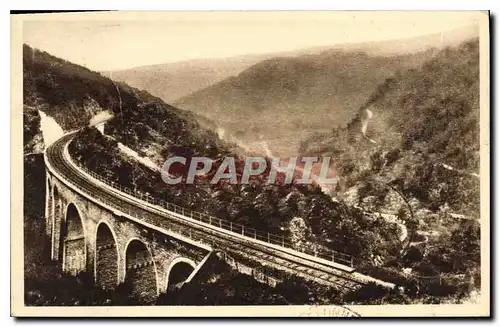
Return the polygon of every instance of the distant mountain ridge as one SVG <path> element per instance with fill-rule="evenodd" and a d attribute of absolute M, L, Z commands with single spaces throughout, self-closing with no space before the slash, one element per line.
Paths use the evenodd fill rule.
<path fill-rule="evenodd" d="M 375 87 L 397 71 L 404 68 L 415 67 L 437 54 L 436 48 L 416 54 L 389 57 L 368 55 L 364 52 L 326 51 L 318 54 L 295 57 L 277 57 L 259 62 L 234 77 L 228 78 L 216 84 L 193 93 L 176 101 L 176 106 L 205 116 L 214 121 L 233 134 L 239 135 L 245 142 L 253 142 L 262 139 L 271 141 L 271 148 L 282 153 L 291 153 L 296 150 L 298 140 L 312 131 L 323 131 L 346 123 L 355 113 L 357 109 L 370 94 Z"/>
<path fill-rule="evenodd" d="M 445 47 L 454 47 L 458 46 L 465 41 L 477 37 L 479 34 L 479 29 L 478 25 L 470 25 L 448 31 L 410 38 L 371 42 L 367 42 L 359 44 L 342 44 L 333 48 L 343 49 L 350 51 L 362 51 L 372 55 L 382 55 L 387 56 L 396 55 L 400 55 L 425 51 L 433 48 L 438 49 L 442 49 Z"/>
<path fill-rule="evenodd" d="M 161 98 L 169 104 L 198 90 L 208 87 L 231 76 L 236 76 L 249 67 L 261 61 L 277 57 L 293 57 L 308 54 L 313 54 L 322 51 L 324 47 L 315 47 L 306 49 L 258 54 L 242 55 L 225 58 L 217 58 L 195 59 L 170 63 L 141 66 L 128 69 L 100 72 L 105 76 L 117 81 L 124 82 L 136 88 L 147 90 L 152 94 Z"/>
<path fill-rule="evenodd" d="M 294 56 L 279 56 L 261 61 L 238 74 L 177 100 L 174 104 L 179 107 L 207 117 L 220 125 L 230 135 L 237 136 L 242 142 L 254 144 L 268 141 L 272 151 L 279 154 L 291 155 L 296 154 L 299 142 L 314 133 L 327 131 L 334 127 L 343 125 L 353 118 L 359 108 L 379 84 L 400 70 L 417 67 L 435 56 L 446 46 L 456 46 L 473 36 L 477 36 L 478 29 L 475 25 L 457 30 L 402 40 L 393 40 L 355 44 L 340 44 L 333 47 L 318 47 L 309 49 L 307 53 Z"/>
<path fill-rule="evenodd" d="M 187 61 L 176 63 L 163 64 L 139 67 L 125 70 L 103 72 L 103 74 L 115 80 L 125 82 L 135 87 L 146 90 L 168 102 L 172 102 L 199 89 L 213 84 L 229 76 L 237 74 L 246 68 L 261 60 L 261 56 L 249 57 L 240 57 L 227 59 L 203 60 L 203 59 Z"/>
<path fill-rule="evenodd" d="M 317 54 L 327 51 L 336 51 L 365 52 L 370 55 L 377 55 L 392 56 L 424 51 L 434 48 L 456 45 L 466 39 L 477 35 L 477 27 L 465 27 L 460 29 L 402 40 L 393 40 L 359 43 L 346 43 L 336 44 L 335 39 L 330 46 L 318 46 L 295 50 L 236 56 L 225 58 L 218 58 L 198 59 L 162 64 L 156 64 L 112 71 L 103 71 L 102 74 L 114 80 L 124 82 L 136 88 L 145 90 L 169 103 L 173 103 L 181 98 L 199 90 L 210 86 L 230 77 L 235 76 L 251 66 L 261 61 L 277 57 L 297 57 L 310 54 Z"/>

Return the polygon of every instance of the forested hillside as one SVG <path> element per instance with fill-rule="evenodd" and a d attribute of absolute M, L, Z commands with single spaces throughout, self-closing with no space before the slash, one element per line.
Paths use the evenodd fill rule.
<path fill-rule="evenodd" d="M 23 72 L 24 104 L 38 108 L 54 118 L 66 131 L 86 125 L 91 117 L 103 109 L 117 109 L 121 106 L 136 107 L 140 102 L 154 101 L 154 97 L 145 92 L 134 89 L 124 84 L 118 84 L 96 72 L 56 57 L 42 51 L 23 45 Z"/>
<path fill-rule="evenodd" d="M 335 157 L 342 180 L 331 195 L 363 210 L 401 221 L 407 228 L 409 246 L 403 261 L 390 263 L 390 256 L 385 256 L 386 268 L 404 266 L 412 269 L 416 275 L 457 277 L 466 278 L 474 274 L 477 284 L 480 259 L 479 250 L 479 228 L 480 206 L 479 185 L 479 39 L 473 39 L 457 47 L 444 49 L 434 58 L 417 68 L 402 70 L 379 85 L 360 107 L 358 115 L 346 125 L 334 129 L 329 133 L 319 133 L 301 144 L 301 155 L 322 155 Z M 368 124 L 365 135 L 362 130 L 363 122 Z M 369 118 L 368 110 L 374 115 Z"/>
<path fill-rule="evenodd" d="M 446 204 L 456 211 L 475 216 L 479 214 L 478 180 L 479 166 L 479 55 L 477 39 L 455 48 L 448 48 L 419 68 L 404 70 L 387 79 L 367 99 L 360 113 L 367 108 L 373 112 L 373 118 L 369 119 L 365 138 L 361 137 L 359 115 L 349 123 L 326 134 L 319 134 L 302 144 L 302 154 L 314 154 L 331 155 L 337 159 L 339 168 L 342 172 L 344 191 L 360 182 L 366 183 L 371 178 L 377 178 L 385 182 L 392 182 L 430 209 L 435 210 Z"/>

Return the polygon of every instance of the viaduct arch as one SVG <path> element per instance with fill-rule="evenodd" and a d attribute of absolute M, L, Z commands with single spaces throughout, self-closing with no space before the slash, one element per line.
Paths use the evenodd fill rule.
<path fill-rule="evenodd" d="M 94 273 L 97 284 L 104 289 L 114 289 L 119 283 L 119 276 L 118 272 L 119 264 L 119 253 L 118 251 L 116 237 L 110 226 L 105 222 L 101 222 L 97 224 L 96 233 L 95 265 Z"/>
<path fill-rule="evenodd" d="M 170 265 L 167 270 L 166 283 L 166 288 L 167 292 L 171 287 L 173 287 L 178 284 L 186 281 L 196 268 L 196 263 L 192 260 L 188 258 L 179 257 L 171 261 Z"/>
<path fill-rule="evenodd" d="M 151 251 L 145 243 L 138 239 L 131 239 L 125 248 L 125 255 L 126 261 L 125 283 L 133 296 L 141 300 L 148 302 L 154 300 L 159 294 L 158 283 L 158 279 L 156 267 Z"/>
<path fill-rule="evenodd" d="M 199 246 L 153 230 L 131 220 L 121 213 L 110 209 L 78 193 L 48 170 L 46 185 L 46 232 L 50 240 L 51 258 L 60 262 L 64 273 L 76 275 L 82 272 L 90 272 L 98 286 L 106 290 L 112 290 L 122 284 L 132 297 L 137 298 L 142 304 L 154 301 L 158 295 L 166 292 L 172 280 L 175 284 L 184 282 L 210 251 L 206 246 Z"/>
<path fill-rule="evenodd" d="M 63 270 L 73 275 L 86 270 L 86 257 L 87 259 L 86 250 L 85 233 L 81 214 L 74 203 L 69 203 L 65 209 L 66 214 L 64 218 L 61 222 L 60 242 L 59 249 L 59 254 L 63 264 Z"/>

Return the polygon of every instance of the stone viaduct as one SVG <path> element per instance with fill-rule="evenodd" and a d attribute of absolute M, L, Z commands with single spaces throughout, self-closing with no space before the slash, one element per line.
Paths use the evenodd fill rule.
<path fill-rule="evenodd" d="M 46 232 L 51 244 L 50 254 L 52 259 L 60 262 L 64 272 L 74 275 L 82 272 L 90 273 L 98 285 L 105 289 L 112 289 L 123 283 L 127 291 L 142 302 L 153 302 L 158 295 L 193 279 L 215 251 L 234 269 L 270 286 L 276 285 L 284 275 L 291 274 L 345 291 L 354 290 L 370 281 L 392 289 L 395 285 L 357 273 L 354 267 L 341 264 L 331 259 L 327 260 L 316 255 L 298 251 L 282 237 L 276 238 L 269 233 L 263 233 L 229 222 L 213 217 L 162 204 L 158 205 L 151 198 L 148 202 L 117 185 L 113 185 L 76 164 L 69 155 L 68 146 L 75 132 L 67 134 L 46 149 L 44 156 L 46 165 L 46 204 L 45 208 Z"/>
<path fill-rule="evenodd" d="M 152 301 L 171 286 L 184 281 L 190 276 L 209 254 L 211 249 L 205 245 L 187 242 L 162 234 L 133 222 L 111 210 L 100 206 L 75 192 L 47 171 L 46 188 L 46 233 L 51 241 L 51 259 L 61 261 L 63 271 L 74 275 L 84 271 L 92 273 L 97 284 L 106 289 L 112 289 L 121 283 L 126 283 L 136 297 L 143 301 Z"/>

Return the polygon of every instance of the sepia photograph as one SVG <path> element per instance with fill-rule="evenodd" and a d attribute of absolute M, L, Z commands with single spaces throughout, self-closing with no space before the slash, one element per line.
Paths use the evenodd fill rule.
<path fill-rule="evenodd" d="M 371 317 L 434 316 L 490 316 L 490 21 L 488 11 L 293 11 L 119 12 L 11 14 L 12 106 L 11 315 L 16 316 L 287 316 Z"/>

